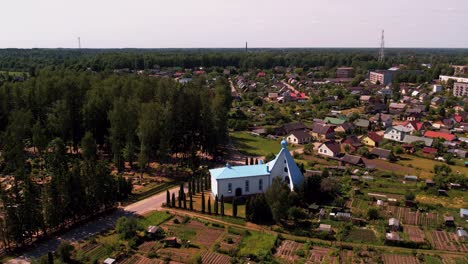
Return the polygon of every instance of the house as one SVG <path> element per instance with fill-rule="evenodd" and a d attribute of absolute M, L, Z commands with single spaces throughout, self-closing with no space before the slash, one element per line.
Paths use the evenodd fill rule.
<path fill-rule="evenodd" d="M 294 131 L 303 131 L 308 130 L 308 126 L 307 128 L 302 122 L 290 122 L 292 123 L 287 123 L 282 125 L 281 127 L 277 129 L 277 135 L 287 135 L 293 132 Z"/>
<path fill-rule="evenodd" d="M 433 140 L 432 138 L 422 137 L 414 136 L 410 135 L 406 135 L 403 140 L 404 143 L 411 144 L 415 142 L 423 142 L 425 146 L 429 147 L 432 146 Z"/>
<path fill-rule="evenodd" d="M 401 125 L 397 125 L 386 129 L 385 133 L 384 134 L 384 138 L 387 139 L 394 141 L 401 142 L 403 142 L 404 137 L 409 134 L 411 130 Z"/>
<path fill-rule="evenodd" d="M 361 157 L 353 155 L 346 154 L 339 160 L 343 163 L 352 164 L 350 165 L 359 166 L 363 166 L 364 164 L 364 163 Z"/>
<path fill-rule="evenodd" d="M 386 149 L 379 148 L 375 148 L 370 151 L 370 153 L 371 155 L 376 156 L 380 159 L 383 159 L 388 160 L 391 155 L 391 151 Z"/>
<path fill-rule="evenodd" d="M 444 216 L 444 224 L 447 226 L 453 226 L 455 225 L 454 218 L 453 216 Z"/>
<path fill-rule="evenodd" d="M 116 263 L 116 260 L 112 258 L 106 258 L 103 262 L 103 264 L 112 264 Z"/>
<path fill-rule="evenodd" d="M 330 233 L 332 231 L 331 226 L 332 225 L 324 224 L 320 224 L 318 230 L 323 232 Z"/>
<path fill-rule="evenodd" d="M 427 187 L 431 187 L 435 186 L 435 184 L 433 180 L 431 179 L 426 179 L 426 181 L 425 182 Z"/>
<path fill-rule="evenodd" d="M 279 96 L 278 93 L 274 92 L 270 92 L 269 94 L 268 92 L 268 99 L 272 101 L 276 101 L 277 100 Z"/>
<path fill-rule="evenodd" d="M 363 145 L 355 135 L 351 135 L 353 136 L 349 136 L 345 139 L 341 141 L 341 145 L 343 150 L 347 150 L 345 149 L 348 148 L 350 153 L 354 152 Z"/>
<path fill-rule="evenodd" d="M 358 119 L 354 121 L 354 125 L 359 128 L 366 130 L 369 129 L 370 125 L 370 121 L 365 119 Z"/>
<path fill-rule="evenodd" d="M 456 135 L 448 133 L 443 132 L 431 131 L 426 131 L 424 135 L 424 137 L 433 138 L 433 139 L 440 138 L 444 139 L 447 141 L 453 141 L 456 139 Z"/>
<path fill-rule="evenodd" d="M 352 77 L 353 73 L 353 67 L 338 67 L 336 70 L 336 77 L 339 78 L 348 78 Z"/>
<path fill-rule="evenodd" d="M 324 120 L 325 123 L 335 125 L 340 125 L 346 122 L 346 119 L 340 118 L 330 117 L 326 117 Z"/>
<path fill-rule="evenodd" d="M 468 209 L 461 208 L 460 211 L 460 217 L 465 220 L 468 220 Z"/>
<path fill-rule="evenodd" d="M 340 146 L 337 142 L 333 141 L 329 141 L 322 143 L 318 148 L 318 152 L 319 154 L 331 157 L 337 157 L 340 153 Z"/>
<path fill-rule="evenodd" d="M 396 232 L 388 232 L 390 233 L 386 233 L 386 240 L 389 241 L 400 241 L 400 238 L 398 233 Z"/>
<path fill-rule="evenodd" d="M 335 126 L 333 126 L 321 123 L 314 123 L 311 134 L 312 134 L 313 137 L 319 140 L 323 140 L 332 139 L 335 137 L 335 133 L 334 130 Z"/>
<path fill-rule="evenodd" d="M 414 132 L 418 132 L 426 129 L 431 126 L 430 123 L 426 122 L 410 121 L 408 121 L 403 124 L 403 126 L 404 126 L 409 129 L 410 129 L 410 133 L 413 134 Z"/>
<path fill-rule="evenodd" d="M 361 139 L 361 142 L 364 144 L 368 146 L 374 147 L 378 147 L 379 142 L 383 140 L 383 136 L 380 135 L 375 132 L 369 132 L 367 136 L 363 136 Z"/>
<path fill-rule="evenodd" d="M 404 175 L 404 180 L 407 181 L 416 181 L 414 182 L 418 181 L 418 177 L 413 175 L 406 175 L 405 177 Z"/>
<path fill-rule="evenodd" d="M 423 147 L 422 151 L 423 153 L 428 154 L 434 155 L 439 151 L 435 148 L 429 147 Z"/>
<path fill-rule="evenodd" d="M 368 104 L 370 102 L 371 98 L 371 96 L 369 95 L 364 95 L 360 96 L 360 99 L 359 99 L 362 104 Z"/>
<path fill-rule="evenodd" d="M 390 218 L 389 221 L 388 227 L 391 229 L 389 230 L 398 231 L 400 227 L 399 220 L 395 218 Z"/>
<path fill-rule="evenodd" d="M 467 239 L 468 235 L 468 234 L 464 229 L 458 228 L 456 232 L 457 236 L 460 241 L 465 241 Z"/>
<path fill-rule="evenodd" d="M 312 137 L 307 131 L 303 131 L 297 130 L 298 131 L 294 131 L 286 137 L 288 143 L 295 144 L 306 144 L 310 142 Z"/>
<path fill-rule="evenodd" d="M 168 237 L 164 239 L 163 242 L 166 246 L 173 247 L 177 247 L 178 245 L 177 237 Z"/>
<path fill-rule="evenodd" d="M 348 122 L 344 122 L 343 124 L 337 126 L 334 131 L 337 133 L 349 133 L 353 131 L 354 129 L 354 125 L 352 123 Z"/>
<path fill-rule="evenodd" d="M 392 115 L 379 113 L 374 116 L 370 118 L 370 122 L 371 121 L 376 124 L 382 126 L 383 128 L 387 128 L 392 126 L 393 120 Z"/>
<path fill-rule="evenodd" d="M 390 103 L 389 108 L 390 113 L 393 114 L 399 114 L 404 112 L 406 105 L 407 104 L 401 103 Z"/>
<path fill-rule="evenodd" d="M 209 170 L 211 177 L 211 185 L 213 197 L 217 196 L 232 197 L 262 193 L 269 188 L 275 177 L 279 177 L 287 183 L 292 191 L 294 188 L 298 188 L 302 184 L 304 177 L 287 148 L 287 142 L 283 139 L 281 142 L 281 149 L 275 159 L 265 164 L 262 163 L 254 165 L 232 166 L 228 163 L 224 167 Z"/>
<path fill-rule="evenodd" d="M 445 101 L 445 98 L 437 96 L 435 97 L 431 100 L 431 105 L 434 106 L 438 106 L 442 105 Z"/>

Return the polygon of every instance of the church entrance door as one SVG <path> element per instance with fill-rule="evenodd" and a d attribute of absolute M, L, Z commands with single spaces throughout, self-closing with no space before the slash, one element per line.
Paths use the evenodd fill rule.
<path fill-rule="evenodd" d="M 242 189 L 240 188 L 236 188 L 235 192 L 235 196 L 242 196 Z"/>

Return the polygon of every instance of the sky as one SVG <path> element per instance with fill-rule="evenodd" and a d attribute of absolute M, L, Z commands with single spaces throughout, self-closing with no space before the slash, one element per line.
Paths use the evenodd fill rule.
<path fill-rule="evenodd" d="M 385 29 L 385 47 L 427 47 L 468 48 L 468 0 L 289 0 L 285 1 L 273 0 L 75 0 L 5 0 L 0 3 L 0 48 L 78 48 L 78 36 L 84 48 L 243 48 L 247 40 L 250 47 L 380 47 L 381 30 Z"/>

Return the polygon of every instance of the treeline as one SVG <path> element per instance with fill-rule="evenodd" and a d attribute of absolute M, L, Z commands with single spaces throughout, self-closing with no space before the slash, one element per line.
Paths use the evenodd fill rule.
<path fill-rule="evenodd" d="M 180 67 L 184 68 L 205 67 L 220 67 L 233 66 L 246 69 L 251 68 L 259 68 L 266 69 L 281 66 L 311 67 L 322 66 L 329 68 L 340 66 L 351 66 L 364 69 L 381 69 L 401 64 L 412 65 L 411 69 L 420 67 L 420 63 L 443 64 L 468 64 L 468 50 L 464 49 L 386 49 L 386 61 L 380 64 L 377 60 L 378 49 L 345 49 L 317 48 L 315 49 L 249 49 L 249 53 L 241 49 L 100 49 L 34 49 L 30 50 L 14 49 L 8 49 L 0 50 L 0 70 L 25 71 L 32 73 L 36 70 L 49 66 L 76 70 L 90 68 L 96 71 L 101 71 L 126 68 L 136 70 L 151 69 L 157 66 L 164 67 Z"/>
<path fill-rule="evenodd" d="M 131 183 L 120 177 L 113 176 L 110 171 L 114 166 L 119 172 L 124 169 L 125 162 L 135 169 L 144 171 L 150 161 L 168 162 L 177 161 L 188 166 L 198 167 L 200 154 L 215 154 L 217 146 L 227 139 L 226 115 L 230 105 L 229 87 L 226 80 L 220 79 L 209 85 L 205 79 L 198 79 L 183 87 L 172 80 L 127 75 L 121 76 L 66 70 L 60 71 L 42 70 L 35 76 L 23 82 L 12 83 L 8 82 L 0 86 L 0 172 L 7 179 L 2 183 L 1 194 L 4 215 L 0 235 L 6 245 L 20 245 L 36 236 L 60 229 L 114 206 L 115 202 L 126 197 L 131 191 Z"/>

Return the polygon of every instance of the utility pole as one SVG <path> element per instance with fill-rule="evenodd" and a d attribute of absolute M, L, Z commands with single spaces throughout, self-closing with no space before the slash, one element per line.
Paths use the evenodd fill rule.
<path fill-rule="evenodd" d="M 385 58 L 384 51 L 384 30 L 382 30 L 381 41 L 380 49 L 379 52 L 378 61 L 380 62 L 384 62 L 384 56 Z"/>

